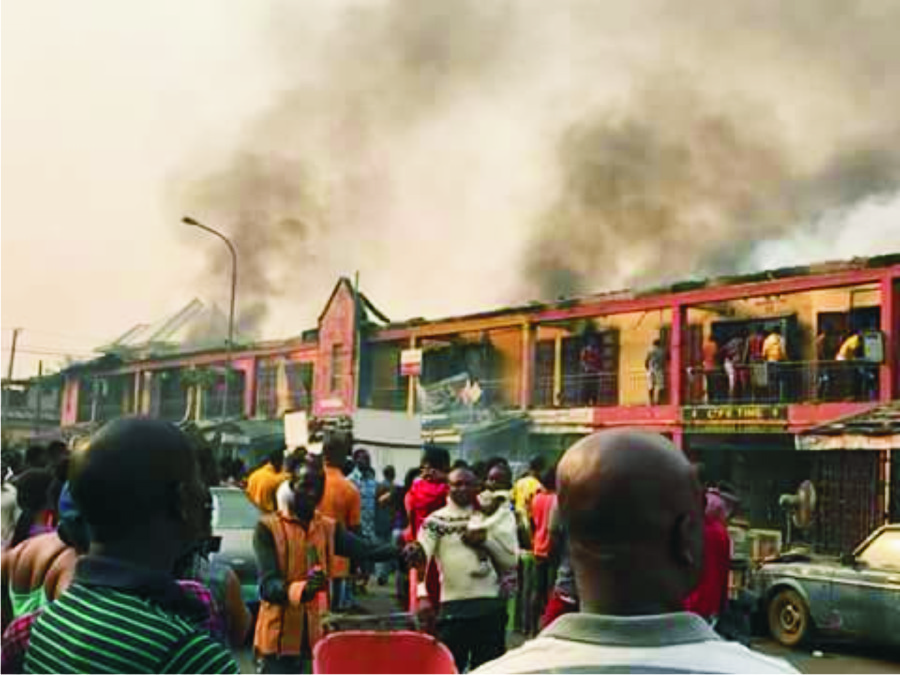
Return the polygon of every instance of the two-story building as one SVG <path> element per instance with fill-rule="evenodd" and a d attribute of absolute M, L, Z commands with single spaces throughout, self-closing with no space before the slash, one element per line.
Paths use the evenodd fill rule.
<path fill-rule="evenodd" d="M 425 436 L 472 460 L 498 453 L 520 462 L 536 452 L 555 457 L 577 438 L 600 428 L 637 425 L 664 433 L 701 465 L 708 480 L 729 480 L 741 492 L 745 509 L 752 522 L 777 527 L 784 521 L 777 499 L 810 478 L 820 493 L 814 536 L 829 548 L 841 548 L 887 517 L 898 520 L 897 486 L 899 432 L 893 427 L 876 443 L 815 443 L 816 434 L 845 420 L 893 409 L 900 398 L 900 254 L 681 283 L 662 288 L 601 294 L 543 304 L 537 303 L 436 320 L 390 321 L 345 278 L 338 281 L 314 328 L 285 341 L 237 345 L 232 354 L 226 414 L 251 420 L 277 420 L 286 410 L 305 409 L 322 418 L 346 415 L 361 407 L 421 413 Z M 227 356 L 221 345 L 171 353 L 154 348 L 151 340 L 142 351 L 107 350 L 105 358 L 65 372 L 61 425 L 98 422 L 113 415 L 141 413 L 177 420 L 221 417 Z M 656 341 L 660 351 L 653 356 L 655 392 L 649 392 L 648 354 Z M 780 333 L 780 348 L 773 349 L 766 339 Z"/>

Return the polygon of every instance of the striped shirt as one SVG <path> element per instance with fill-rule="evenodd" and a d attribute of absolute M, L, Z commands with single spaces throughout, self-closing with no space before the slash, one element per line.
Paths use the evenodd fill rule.
<path fill-rule="evenodd" d="M 79 583 L 77 568 L 75 583 L 53 603 L 47 607 L 33 625 L 24 668 L 28 673 L 103 673 L 107 672 L 122 673 L 154 672 L 159 673 L 238 673 L 238 666 L 227 650 L 185 614 L 164 608 L 165 601 L 156 602 L 127 588 Z"/>

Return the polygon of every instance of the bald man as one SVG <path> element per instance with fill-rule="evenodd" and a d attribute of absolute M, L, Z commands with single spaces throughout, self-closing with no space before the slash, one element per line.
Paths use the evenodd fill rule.
<path fill-rule="evenodd" d="M 759 655 L 738 644 L 723 641 L 701 617 L 681 611 L 682 603 L 699 579 L 703 555 L 703 495 L 691 463 L 663 436 L 634 430 L 613 430 L 594 434 L 577 442 L 564 454 L 557 471 L 560 512 L 568 527 L 571 564 L 575 573 L 581 603 L 580 612 L 562 616 L 542 631 L 536 639 L 475 671 L 484 673 L 573 672 L 650 672 L 797 673 L 783 661 Z"/>
<path fill-rule="evenodd" d="M 72 583 L 33 623 L 25 664 L 27 672 L 104 672 L 237 673 L 239 668 L 228 652 L 201 626 L 208 618 L 208 609 L 177 585 L 172 574 L 178 562 L 190 553 L 203 535 L 208 523 L 209 494 L 201 480 L 194 448 L 184 433 L 170 423 L 146 419 L 118 419 L 102 427 L 85 446 L 72 453 L 69 474 L 72 495 L 90 532 L 89 552 L 77 560 Z"/>

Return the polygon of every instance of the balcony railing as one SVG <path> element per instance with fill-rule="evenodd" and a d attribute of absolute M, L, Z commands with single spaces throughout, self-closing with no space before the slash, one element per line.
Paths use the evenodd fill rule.
<path fill-rule="evenodd" d="M 712 369 L 693 367 L 687 368 L 684 399 L 687 404 L 776 403 L 798 403 L 878 400 L 879 392 L 878 364 L 857 360 L 843 361 L 765 362 L 740 365 L 730 368 L 719 367 Z"/>

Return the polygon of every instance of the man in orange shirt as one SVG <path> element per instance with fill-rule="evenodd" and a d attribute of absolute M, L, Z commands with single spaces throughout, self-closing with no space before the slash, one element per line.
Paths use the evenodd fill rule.
<path fill-rule="evenodd" d="M 281 483 L 288 478 L 288 474 L 283 471 L 284 449 L 278 449 L 269 455 L 267 463 L 255 471 L 249 476 L 246 491 L 248 497 L 257 507 L 266 512 L 274 512 L 276 508 L 276 492 Z"/>
<path fill-rule="evenodd" d="M 325 462 L 325 485 L 323 497 L 319 505 L 320 512 L 351 532 L 358 533 L 361 520 L 361 498 L 358 489 L 343 473 L 342 468 L 352 448 L 353 442 L 352 433 L 345 431 L 333 431 L 326 434 L 323 445 L 323 454 Z M 337 611 L 346 609 L 349 604 L 348 585 L 350 562 L 347 558 L 336 556 L 331 569 L 332 587 L 332 610 Z"/>

